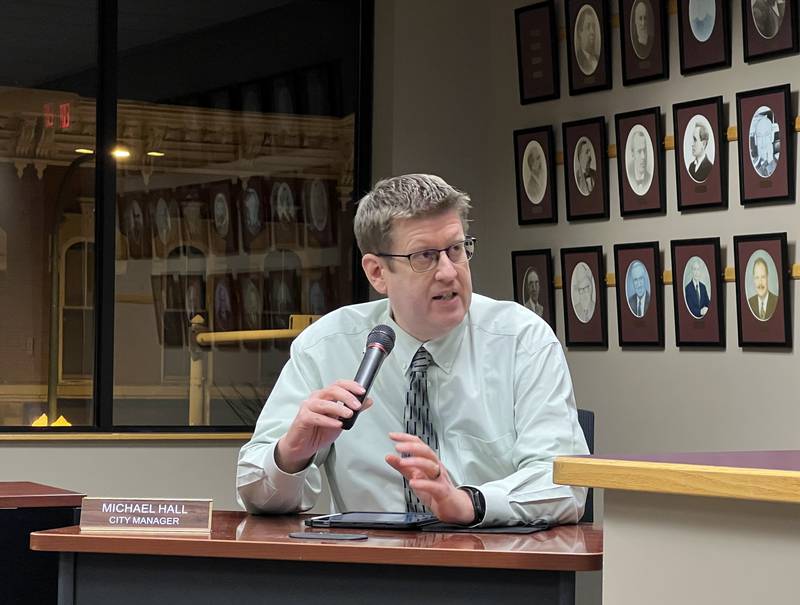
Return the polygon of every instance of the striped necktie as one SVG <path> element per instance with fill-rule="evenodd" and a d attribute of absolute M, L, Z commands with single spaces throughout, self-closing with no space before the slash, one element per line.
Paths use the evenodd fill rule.
<path fill-rule="evenodd" d="M 427 388 L 427 370 L 432 358 L 424 347 L 420 347 L 412 361 L 410 369 L 410 382 L 406 397 L 406 403 L 404 412 L 405 430 L 408 434 L 419 436 L 421 440 L 438 453 L 438 437 L 431 421 Z M 404 487 L 407 512 L 427 512 L 427 508 L 423 505 L 404 477 Z"/>

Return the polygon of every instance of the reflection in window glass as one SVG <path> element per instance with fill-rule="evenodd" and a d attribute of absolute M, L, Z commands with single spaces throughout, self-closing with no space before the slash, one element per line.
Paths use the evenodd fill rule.
<path fill-rule="evenodd" d="M 0 268 L 0 335 L 0 426 L 46 426 L 52 424 L 93 425 L 92 384 L 93 335 L 92 293 L 94 276 L 90 269 L 93 260 L 90 242 L 94 239 L 94 166 L 91 152 L 95 147 L 96 43 L 97 2 L 72 0 L 50 3 L 4 0 L 0 22 L 0 200 L 0 232 L 8 234 Z"/>
<path fill-rule="evenodd" d="M 117 200 L 114 421 L 115 425 L 252 426 L 288 355 L 290 339 L 233 339 L 204 346 L 194 345 L 194 332 L 230 333 L 288 329 L 291 315 L 322 314 L 351 301 L 353 158 L 358 3 L 349 1 L 265 3 L 259 0 L 205 6 L 183 0 L 142 9 L 137 1 L 119 0 L 118 136 L 131 156 L 117 162 Z"/>

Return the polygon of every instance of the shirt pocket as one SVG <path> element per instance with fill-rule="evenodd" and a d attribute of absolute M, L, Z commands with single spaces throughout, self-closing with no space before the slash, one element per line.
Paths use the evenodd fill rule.
<path fill-rule="evenodd" d="M 463 472 L 462 481 L 466 484 L 479 484 L 503 478 L 515 471 L 512 461 L 512 451 L 515 441 L 514 433 L 507 433 L 493 440 L 486 440 L 467 434 L 457 434 L 458 454 L 459 464 Z"/>

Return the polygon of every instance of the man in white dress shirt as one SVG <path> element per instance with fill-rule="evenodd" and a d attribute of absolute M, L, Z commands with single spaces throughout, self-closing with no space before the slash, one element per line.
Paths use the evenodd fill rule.
<path fill-rule="evenodd" d="M 355 232 L 366 277 L 385 299 L 338 308 L 311 325 L 292 342 L 291 355 L 265 405 L 252 438 L 241 450 L 236 474 L 239 499 L 249 512 L 288 513 L 311 509 L 320 494 L 323 467 L 329 481 L 334 511 L 408 511 L 408 489 L 442 521 L 464 525 L 494 526 L 524 524 L 543 518 L 556 523 L 576 522 L 583 513 L 586 489 L 553 484 L 552 463 L 554 456 L 587 453 L 586 443 L 579 425 L 571 381 L 562 348 L 546 322 L 520 304 L 493 300 L 473 293 L 469 262 L 476 242 L 466 234 L 470 198 L 436 176 L 416 174 L 382 180 L 359 203 L 355 219 Z M 427 352 L 427 414 L 438 438 L 433 447 L 405 431 L 404 416 L 412 361 Z M 395 347 L 385 361 L 363 406 L 356 399 L 364 390 L 351 379 L 361 361 L 368 332 L 377 324 L 388 324 L 396 333 Z M 341 419 L 350 417 L 355 409 L 362 412 L 351 430 L 343 432 Z"/>

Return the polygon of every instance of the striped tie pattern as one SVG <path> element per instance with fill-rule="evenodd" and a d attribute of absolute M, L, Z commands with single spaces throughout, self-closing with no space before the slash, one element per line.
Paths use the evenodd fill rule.
<path fill-rule="evenodd" d="M 409 388 L 406 394 L 406 402 L 404 415 L 406 433 L 417 436 L 437 453 L 439 448 L 438 436 L 431 421 L 427 388 L 427 370 L 431 360 L 431 356 L 424 347 L 420 347 L 411 362 Z M 404 477 L 406 508 L 408 512 L 427 512 L 427 508 L 423 505 Z"/>

